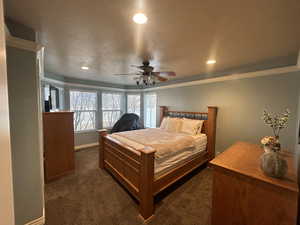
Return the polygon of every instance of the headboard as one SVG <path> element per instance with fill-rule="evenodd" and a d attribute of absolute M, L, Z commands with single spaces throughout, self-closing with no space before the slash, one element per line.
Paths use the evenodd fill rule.
<path fill-rule="evenodd" d="M 206 134 L 207 136 L 207 150 L 210 155 L 211 159 L 214 158 L 215 152 L 216 129 L 216 127 L 217 107 L 212 106 L 208 106 L 208 111 L 206 112 L 194 112 L 176 111 L 172 111 L 167 108 L 169 107 L 164 106 L 160 106 L 160 123 L 161 123 L 164 117 L 170 117 L 187 118 L 191 119 L 204 120 L 204 123 L 201 132 Z"/>

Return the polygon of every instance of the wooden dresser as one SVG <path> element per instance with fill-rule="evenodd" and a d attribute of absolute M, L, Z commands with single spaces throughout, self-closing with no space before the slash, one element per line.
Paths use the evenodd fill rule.
<path fill-rule="evenodd" d="M 242 142 L 238 142 L 209 163 L 213 168 L 213 191 L 212 214 L 212 225 L 295 225 L 297 220 L 297 209 L 298 193 L 297 174 L 294 160 L 290 154 L 284 154 L 288 161 L 289 171 L 284 179 L 271 178 L 265 175 L 260 168 L 260 157 L 263 152 L 260 146 Z"/>
<path fill-rule="evenodd" d="M 47 112 L 43 114 L 43 120 L 44 142 L 44 158 L 45 180 L 47 182 L 58 178 L 65 175 L 69 174 L 73 172 L 75 167 L 74 156 L 74 137 L 73 116 L 73 112 Z"/>

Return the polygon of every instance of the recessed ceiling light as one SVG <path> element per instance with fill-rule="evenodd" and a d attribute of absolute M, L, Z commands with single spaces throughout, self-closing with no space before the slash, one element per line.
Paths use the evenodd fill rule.
<path fill-rule="evenodd" d="M 82 66 L 81 69 L 84 70 L 89 70 L 89 67 L 86 66 Z"/>
<path fill-rule="evenodd" d="M 215 64 L 216 62 L 216 60 L 209 60 L 205 63 L 210 64 Z"/>
<path fill-rule="evenodd" d="M 137 13 L 132 17 L 134 18 L 132 18 L 135 23 L 140 24 L 146 24 L 148 20 L 148 19 L 146 15 L 142 13 Z"/>

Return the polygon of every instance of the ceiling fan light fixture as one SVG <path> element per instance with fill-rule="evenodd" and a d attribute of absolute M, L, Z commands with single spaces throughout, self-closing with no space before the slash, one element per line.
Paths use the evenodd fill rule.
<path fill-rule="evenodd" d="M 206 64 L 210 65 L 211 64 L 215 64 L 216 62 L 216 60 L 212 59 L 211 60 L 207 60 Z"/>
<path fill-rule="evenodd" d="M 133 18 L 132 18 L 135 23 L 140 24 L 146 24 L 148 20 L 147 16 L 145 14 L 141 13 L 137 13 L 135 14 L 134 14 Z"/>

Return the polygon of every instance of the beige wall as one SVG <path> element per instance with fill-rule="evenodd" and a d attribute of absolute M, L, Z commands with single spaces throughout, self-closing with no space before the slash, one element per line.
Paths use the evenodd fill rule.
<path fill-rule="evenodd" d="M 296 134 L 295 134 L 297 122 L 300 76 L 300 72 L 296 72 L 288 74 L 227 81 L 193 86 L 158 90 L 158 105 L 164 105 L 176 110 L 199 111 L 206 111 L 209 105 L 219 107 L 217 123 L 217 135 L 216 148 L 217 152 L 221 152 L 237 141 L 246 141 L 255 143 L 259 143 L 261 137 L 268 135 L 272 135 L 270 128 L 266 127 L 261 119 L 263 110 L 267 109 L 271 111 L 280 112 L 288 108 L 290 109 L 292 114 L 288 129 L 284 130 L 280 136 L 283 147 L 291 151 L 295 151 Z"/>
<path fill-rule="evenodd" d="M 40 134 L 42 136 L 42 130 L 40 130 L 40 123 L 39 119 L 40 114 L 39 95 L 39 87 L 40 83 L 38 79 L 36 55 L 36 52 L 11 47 L 7 47 L 7 61 L 8 83 L 10 118 L 11 137 L 12 157 L 14 191 L 15 217 L 16 225 L 23 225 L 39 218 L 43 216 L 44 203 L 43 198 L 43 182 L 41 152 Z"/>
<path fill-rule="evenodd" d="M 2 0 L 0 0 L 0 100 L 1 104 L 0 111 L 0 141 L 1 145 L 0 156 L 0 216 L 0 225 L 14 225 L 14 217 L 13 200 L 12 177 L 11 155 L 10 140 L 9 117 L 8 94 L 7 81 L 6 62 L 5 39 L 4 27 L 3 16 L 3 7 Z"/>

